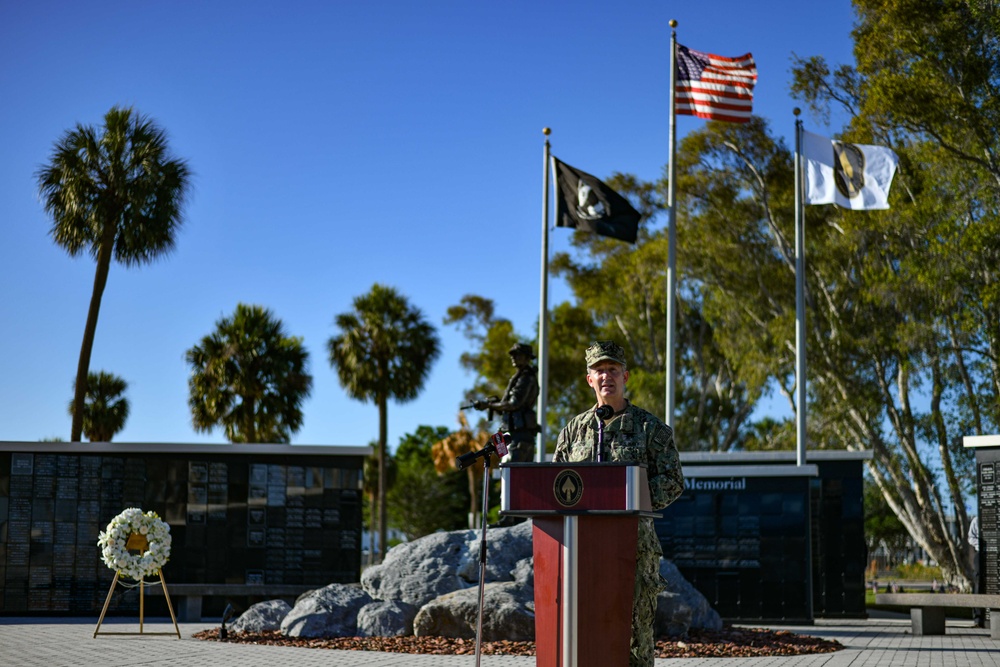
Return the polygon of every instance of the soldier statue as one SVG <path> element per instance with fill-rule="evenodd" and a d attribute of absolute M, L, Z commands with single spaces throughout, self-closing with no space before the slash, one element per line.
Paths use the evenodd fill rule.
<path fill-rule="evenodd" d="M 530 345 L 519 343 L 510 348 L 509 353 L 512 363 L 517 369 L 515 373 L 510 379 L 503 395 L 499 400 L 495 399 L 474 401 L 475 409 L 499 413 L 500 417 L 500 430 L 511 433 L 511 441 L 504 462 L 531 462 L 534 458 L 536 436 L 540 429 L 537 422 L 536 409 L 539 390 L 537 375 L 537 369 L 532 362 L 535 356 Z"/>

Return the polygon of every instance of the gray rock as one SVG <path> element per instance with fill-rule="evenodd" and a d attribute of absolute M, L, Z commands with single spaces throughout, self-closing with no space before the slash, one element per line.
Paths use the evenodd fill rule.
<path fill-rule="evenodd" d="M 474 638 L 478 619 L 478 597 L 480 530 L 466 530 L 436 533 L 390 549 L 383 564 L 367 568 L 361 577 L 361 586 L 334 584 L 302 595 L 281 622 L 280 629 L 287 636 L 317 637 L 418 635 Z M 530 520 L 509 528 L 488 528 L 483 639 L 530 640 L 534 638 L 532 527 Z M 683 636 L 690 628 L 721 629 L 722 621 L 702 594 L 687 582 L 671 561 L 661 560 L 660 572 L 668 587 L 659 595 L 655 623 L 657 636 Z"/>
<path fill-rule="evenodd" d="M 529 587 L 533 587 L 533 556 L 527 558 L 523 558 L 517 562 L 511 574 L 515 582 Z"/>
<path fill-rule="evenodd" d="M 508 640 L 517 641 L 530 641 L 534 639 L 535 623 L 533 589 L 514 582 L 486 583 L 484 590 L 482 641 Z M 414 635 L 419 636 L 436 636 L 475 639 L 479 616 L 479 590 L 478 586 L 447 594 L 435 599 L 422 607 L 414 620 Z"/>
<path fill-rule="evenodd" d="M 409 636 L 413 634 L 413 623 L 417 608 L 404 602 L 382 601 L 374 601 L 361 608 L 357 617 L 357 634 L 362 637 L 385 636 Z"/>
<path fill-rule="evenodd" d="M 238 619 L 231 624 L 230 630 L 235 633 L 249 632 L 254 633 L 279 630 L 282 622 L 293 607 L 283 600 L 277 599 L 257 603 L 248 608 Z"/>
<path fill-rule="evenodd" d="M 326 587 L 309 592 L 299 597 L 295 605 L 282 621 L 280 629 L 283 635 L 293 637 L 348 637 L 357 635 L 357 616 L 361 608 L 372 601 L 371 597 L 356 585 L 331 584 Z"/>
<path fill-rule="evenodd" d="M 383 563 L 366 569 L 361 578 L 362 588 L 375 599 L 402 601 L 419 607 L 442 595 L 478 584 L 480 569 L 479 552 L 481 540 L 480 530 L 464 530 L 432 534 L 411 542 L 398 545 L 389 550 Z M 513 581 L 520 561 L 531 556 L 531 522 L 525 522 L 512 527 L 487 529 L 486 581 Z"/>
<path fill-rule="evenodd" d="M 707 599 L 692 585 L 684 577 L 671 561 L 660 559 L 660 574 L 666 582 L 666 590 L 659 595 L 656 618 L 656 630 L 658 636 L 680 636 L 686 633 L 688 628 L 719 630 L 723 625 L 721 617 L 710 605 Z"/>
<path fill-rule="evenodd" d="M 663 591 L 658 595 L 656 613 L 654 622 L 655 636 L 675 638 L 682 637 L 686 635 L 691 626 L 693 611 L 681 595 L 667 591 Z"/>

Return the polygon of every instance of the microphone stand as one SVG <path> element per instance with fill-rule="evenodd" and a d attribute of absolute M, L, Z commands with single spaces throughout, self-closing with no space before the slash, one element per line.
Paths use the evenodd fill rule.
<path fill-rule="evenodd" d="M 486 451 L 483 457 L 483 474 L 484 478 L 482 496 L 482 521 L 479 560 L 480 558 L 480 570 L 478 594 L 478 613 L 475 650 L 476 662 L 476 667 L 480 667 L 484 600 L 484 590 L 486 573 L 487 553 L 487 542 L 486 537 L 491 459 L 490 452 Z"/>
<path fill-rule="evenodd" d="M 603 451 L 604 427 L 604 420 L 598 417 L 598 441 L 597 462 L 604 462 Z"/>
<path fill-rule="evenodd" d="M 604 462 L 603 446 L 604 434 L 604 420 L 613 416 L 613 410 L 608 404 L 599 406 L 595 411 L 595 416 L 598 423 L 598 441 L 597 450 L 595 458 L 597 462 Z"/>

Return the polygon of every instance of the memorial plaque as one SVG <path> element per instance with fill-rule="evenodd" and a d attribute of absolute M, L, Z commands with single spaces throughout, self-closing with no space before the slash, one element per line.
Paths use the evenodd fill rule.
<path fill-rule="evenodd" d="M 14 453 L 11 456 L 11 476 L 31 476 L 33 473 L 34 454 Z"/>
<path fill-rule="evenodd" d="M 1000 594 L 1000 569 L 997 562 L 1000 557 L 1000 524 L 1000 512 L 998 512 L 998 499 L 996 474 L 998 462 L 992 461 L 978 463 L 978 501 L 980 528 L 979 542 L 980 576 L 980 589 L 983 594 Z M 994 458 L 988 455 L 976 458 Z"/>
<path fill-rule="evenodd" d="M 33 474 L 37 477 L 41 476 L 48 477 L 55 477 L 58 470 L 58 456 L 51 454 L 36 454 L 35 459 L 34 470 Z"/>
<path fill-rule="evenodd" d="M 262 528 L 250 528 L 247 533 L 247 546 L 250 548 L 262 548 L 266 546 L 266 529 Z"/>
<path fill-rule="evenodd" d="M 56 500 L 63 500 L 76 501 L 78 497 L 78 483 L 76 477 L 58 477 L 56 480 Z"/>

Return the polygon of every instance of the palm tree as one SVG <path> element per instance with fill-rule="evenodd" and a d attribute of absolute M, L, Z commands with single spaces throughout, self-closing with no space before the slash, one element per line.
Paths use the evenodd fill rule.
<path fill-rule="evenodd" d="M 223 426 L 228 440 L 234 443 L 289 442 L 291 433 L 298 431 L 303 421 L 301 405 L 311 391 L 312 377 L 307 371 L 308 354 L 300 337 L 289 337 L 284 333 L 282 323 L 263 307 L 239 303 L 232 317 L 216 321 L 216 331 L 186 352 L 186 358 L 192 370 L 189 380 L 189 400 L 194 428 L 198 431 L 209 432 L 216 426 Z"/>
<path fill-rule="evenodd" d="M 126 381 L 118 376 L 104 371 L 88 373 L 87 387 L 83 412 L 83 433 L 90 442 L 110 442 L 115 434 L 121 431 L 124 427 L 130 412 L 130 403 L 124 395 L 128 385 Z M 70 415 L 74 413 L 74 401 L 70 401 L 68 408 Z"/>
<path fill-rule="evenodd" d="M 149 262 L 173 248 L 175 234 L 182 221 L 181 209 L 191 176 L 185 163 L 169 155 L 165 133 L 150 120 L 128 108 L 115 106 L 105 116 L 103 129 L 79 125 L 56 142 L 49 162 L 41 167 L 36 175 L 43 204 L 53 221 L 50 232 L 55 242 L 75 258 L 86 249 L 96 261 L 96 271 L 76 375 L 72 414 L 71 442 L 81 441 L 90 360 L 101 302 L 113 258 L 127 267 Z"/>
<path fill-rule="evenodd" d="M 374 401 L 379 409 L 379 437 L 378 441 L 379 473 L 378 501 L 380 560 L 384 554 L 387 541 L 386 491 L 387 403 L 390 398 L 402 403 L 416 398 L 428 376 L 432 365 L 440 353 L 440 343 L 433 326 L 426 321 L 420 311 L 409 304 L 406 298 L 390 287 L 376 283 L 368 293 L 355 298 L 353 302 L 354 311 L 338 315 L 334 321 L 341 334 L 328 339 L 329 362 L 336 371 L 341 384 L 352 398 L 365 402 Z"/>

